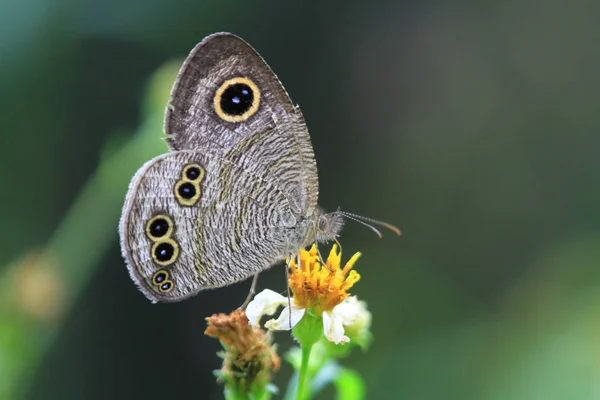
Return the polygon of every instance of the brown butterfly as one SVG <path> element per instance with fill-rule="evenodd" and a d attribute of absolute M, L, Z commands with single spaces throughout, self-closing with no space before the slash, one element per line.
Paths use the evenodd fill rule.
<path fill-rule="evenodd" d="M 318 185 L 317 168 L 309 135 L 300 109 L 294 105 L 277 77 L 256 51 L 240 38 L 228 33 L 217 33 L 207 37 L 194 48 L 182 66 L 173 88 L 165 119 L 165 134 L 171 151 L 147 162 L 133 177 L 126 197 L 119 229 L 122 252 L 133 280 L 152 302 L 182 300 L 204 289 L 219 287 L 243 280 L 297 254 L 300 249 L 315 242 L 335 240 L 342 227 L 344 217 L 383 225 L 399 233 L 393 226 L 340 211 L 327 213 L 318 207 Z"/>

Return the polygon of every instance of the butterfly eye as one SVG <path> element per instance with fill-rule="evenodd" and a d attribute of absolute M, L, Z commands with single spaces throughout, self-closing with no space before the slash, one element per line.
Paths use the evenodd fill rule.
<path fill-rule="evenodd" d="M 323 216 L 321 216 L 318 221 L 317 228 L 320 231 L 325 231 L 327 227 L 327 221 L 325 217 Z"/>
<path fill-rule="evenodd" d="M 170 265 L 177 259 L 179 251 L 179 246 L 173 239 L 167 238 L 168 239 L 163 239 L 154 243 L 151 250 L 151 254 L 154 261 L 158 264 L 164 266 Z"/>
<path fill-rule="evenodd" d="M 149 238 L 154 241 L 159 239 L 163 237 L 169 237 L 172 233 L 174 225 L 172 221 L 169 216 L 163 215 L 157 215 L 149 220 L 146 226 L 146 233 Z"/>
<path fill-rule="evenodd" d="M 230 122 L 240 122 L 245 120 L 255 114 L 258 109 L 260 102 L 260 91 L 254 82 L 248 78 L 238 77 L 226 81 L 220 86 L 215 95 L 214 100 L 214 107 L 216 112 L 221 119 Z"/>

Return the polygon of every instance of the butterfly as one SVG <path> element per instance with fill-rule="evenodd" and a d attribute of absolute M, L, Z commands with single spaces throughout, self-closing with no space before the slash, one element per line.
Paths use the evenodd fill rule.
<path fill-rule="evenodd" d="M 391 225 L 340 211 L 326 213 L 318 205 L 318 184 L 317 167 L 309 135 L 300 108 L 294 105 L 277 77 L 257 52 L 243 40 L 231 33 L 218 33 L 206 37 L 193 49 L 181 68 L 174 84 L 166 111 L 164 127 L 170 151 L 145 163 L 132 178 L 125 201 L 119 226 L 122 253 L 133 281 L 151 302 L 170 302 L 183 300 L 205 289 L 220 287 L 246 279 L 295 254 L 302 248 L 314 243 L 335 240 L 343 226 L 344 218 L 351 218 L 368 225 L 364 220 L 381 224 L 396 231 Z"/>

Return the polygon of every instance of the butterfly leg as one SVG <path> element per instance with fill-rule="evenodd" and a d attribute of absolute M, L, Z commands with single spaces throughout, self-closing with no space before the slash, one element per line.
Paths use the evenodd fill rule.
<path fill-rule="evenodd" d="M 257 281 L 258 281 L 259 273 L 256 273 L 253 278 L 251 286 L 248 294 L 247 297 L 244 302 L 239 308 L 240 309 L 245 310 L 252 297 L 253 297 L 256 291 Z"/>
<path fill-rule="evenodd" d="M 321 254 L 319 249 L 318 242 L 315 242 L 317 251 L 321 265 L 327 269 L 328 271 L 332 272 L 334 271 L 330 268 L 329 267 L 326 262 L 323 258 Z"/>
<path fill-rule="evenodd" d="M 286 283 L 288 302 L 288 306 L 290 311 L 289 316 L 289 323 L 290 331 L 292 327 L 291 312 L 291 293 L 289 283 L 289 270 L 294 256 L 290 256 L 288 262 L 286 266 Z M 297 256 L 297 268 L 300 268 L 300 261 L 299 252 Z"/>

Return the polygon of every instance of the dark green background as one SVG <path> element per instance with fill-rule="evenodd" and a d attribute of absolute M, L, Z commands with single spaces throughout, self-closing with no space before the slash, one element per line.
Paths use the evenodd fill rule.
<path fill-rule="evenodd" d="M 167 61 L 180 60 L 208 33 L 228 30 L 245 38 L 263 55 L 301 107 L 310 130 L 319 167 L 321 204 L 389 221 L 403 230 L 401 239 L 389 233 L 381 241 L 359 225 L 349 221 L 342 237 L 346 259 L 357 250 L 364 253 L 356 268 L 363 276 L 354 291 L 373 311 L 374 344 L 366 353 L 356 352 L 344 363 L 358 370 L 368 383 L 368 399 L 595 399 L 600 397 L 600 189 L 600 102 L 600 4 L 594 1 L 514 0 L 500 2 L 332 1 L 124 1 L 8 0 L 0 5 L 0 88 L 2 224 L 3 285 L 10 294 L 10 272 L 20 257 L 49 243 L 98 165 L 131 139 L 145 117 L 143 105 L 151 74 Z M 119 251 L 117 232 L 118 201 L 98 203 L 96 211 L 77 216 L 78 236 L 88 236 L 87 228 L 104 222 L 108 246 L 98 245 L 99 259 L 81 279 L 64 278 L 70 297 L 62 318 L 53 325 L 26 322 L 27 335 L 49 337 L 22 374 L 9 375 L 10 363 L 21 357 L 0 328 L 0 383 L 20 388 L 10 398 L 48 399 L 221 398 L 223 389 L 215 384 L 211 371 L 219 366 L 217 341 L 203 336 L 204 318 L 216 312 L 229 312 L 243 301 L 249 282 L 205 293 L 177 305 L 150 305 L 130 281 Z M 102 179 L 123 198 L 128 180 L 145 155 L 125 166 L 114 163 Z M 284 291 L 284 271 L 280 266 L 262 275 L 260 286 Z M 5 327 L 21 320 L 13 300 L 14 309 L 0 308 Z M 152 126 L 159 153 L 161 132 L 160 111 Z M 281 352 L 292 343 L 285 333 L 275 335 Z M 291 372 L 286 365 L 275 382 L 283 389 Z M 83 257 L 96 247 L 76 248 L 71 248 L 73 257 Z"/>

